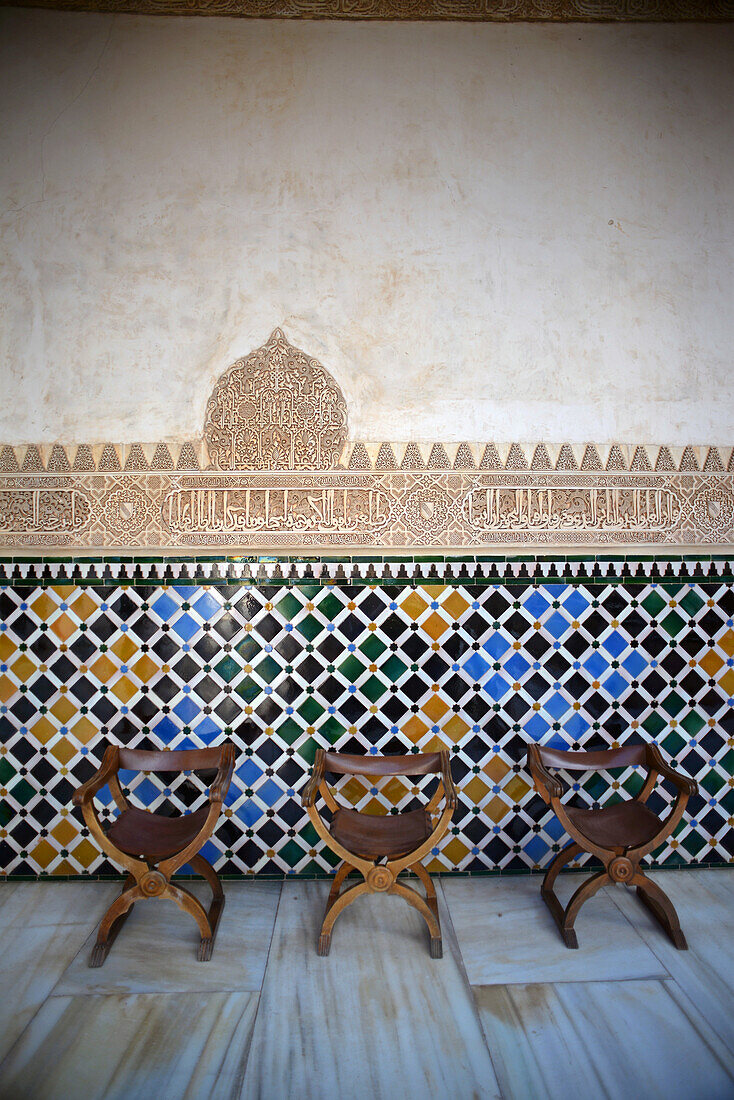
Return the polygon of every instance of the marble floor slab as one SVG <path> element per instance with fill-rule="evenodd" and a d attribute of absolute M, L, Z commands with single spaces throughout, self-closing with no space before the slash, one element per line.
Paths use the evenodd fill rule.
<path fill-rule="evenodd" d="M 607 891 L 602 891 L 587 903 L 576 921 L 579 950 L 567 950 L 540 894 L 540 876 L 508 876 L 443 880 L 444 892 L 458 940 L 469 981 L 473 985 L 668 977 L 667 970 L 613 903 Z M 572 875 L 570 885 L 560 884 L 569 895 L 582 881 L 581 876 Z"/>
<path fill-rule="evenodd" d="M 8 926 L 30 927 L 57 926 L 61 924 L 83 924 L 92 927 L 96 926 L 121 888 L 117 882 L 59 882 L 47 881 L 43 882 L 0 883 L 0 928 Z"/>
<path fill-rule="evenodd" d="M 2 969 L 0 1004 L 0 1060 L 4 1056 L 51 993 L 62 975 L 84 943 L 88 934 L 88 926 L 84 924 L 66 924 L 55 927 L 37 926 L 0 926 L 0 965 Z"/>
<path fill-rule="evenodd" d="M 136 904 L 101 969 L 90 969 L 88 963 L 97 933 L 93 931 L 55 990 L 55 995 L 107 994 L 220 990 L 257 991 L 261 988 L 281 890 L 281 882 L 225 882 L 225 903 L 211 960 L 202 964 L 195 959 L 200 936 L 195 921 L 172 902 L 152 900 Z M 196 884 L 191 889 L 207 904 L 206 887 Z"/>
<path fill-rule="evenodd" d="M 667 892 L 677 911 L 688 945 L 688 951 L 678 951 L 631 890 L 614 891 L 614 901 L 639 932 L 681 989 L 690 999 L 729 1048 L 734 1051 L 734 874 L 725 869 L 696 869 L 675 873 L 659 872 L 649 875 Z"/>
<path fill-rule="evenodd" d="M 642 1096 L 649 1100 L 727 1100 L 734 1096 L 734 1060 L 691 1003 L 677 992 L 674 982 L 629 980 L 614 982 L 585 982 L 550 985 L 496 985 L 476 987 L 474 992 L 488 1043 L 505 1100 L 588 1100 L 592 1097 L 621 1100 Z"/>
<path fill-rule="evenodd" d="M 399 899 L 376 895 L 359 898 L 336 922 L 330 957 L 317 957 L 316 945 L 328 889 L 325 882 L 285 882 L 242 1095 L 250 1100 L 281 1097 L 326 1100 L 391 1100 L 452 1097 L 458 1100 L 499 1096 L 494 1072 L 442 897 L 439 901 L 443 923 L 444 959 L 430 960 L 427 931 L 421 917 Z"/>
<path fill-rule="evenodd" d="M 1 1094 L 5 1100 L 70 1100 L 77 1097 L 105 1100 L 232 1100 L 240 1094 L 258 1001 L 257 993 L 197 992 L 182 994 L 133 994 L 101 997 L 84 996 L 52 997 L 42 1008 L 0 1067 Z"/>

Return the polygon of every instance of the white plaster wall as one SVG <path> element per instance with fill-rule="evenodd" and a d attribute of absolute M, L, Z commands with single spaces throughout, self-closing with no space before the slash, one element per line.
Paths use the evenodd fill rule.
<path fill-rule="evenodd" d="M 732 443 L 732 338 L 734 26 L 363 24 L 147 18 L 4 10 L 0 27 L 0 310 L 0 441 L 161 440 L 199 436 L 212 382 L 234 359 L 262 343 L 276 325 L 335 374 L 350 401 L 350 435 L 367 439 L 521 439 Z"/>

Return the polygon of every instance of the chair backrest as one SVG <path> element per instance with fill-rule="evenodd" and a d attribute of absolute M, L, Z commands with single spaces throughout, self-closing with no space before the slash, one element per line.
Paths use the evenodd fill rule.
<path fill-rule="evenodd" d="M 324 766 L 326 771 L 341 774 L 380 776 L 397 775 L 405 776 L 438 773 L 442 771 L 441 754 L 437 752 L 402 755 L 363 755 L 332 752 L 324 752 Z"/>
<path fill-rule="evenodd" d="M 166 772 L 173 772 L 215 770 L 219 768 L 226 745 L 201 749 L 171 750 L 144 750 L 119 748 L 119 767 L 124 770 Z"/>
<path fill-rule="evenodd" d="M 601 770 L 647 764 L 647 753 L 645 744 L 629 744 L 617 748 L 593 751 L 560 750 L 547 747 L 534 746 L 544 766 L 570 771 L 586 771 Z"/>

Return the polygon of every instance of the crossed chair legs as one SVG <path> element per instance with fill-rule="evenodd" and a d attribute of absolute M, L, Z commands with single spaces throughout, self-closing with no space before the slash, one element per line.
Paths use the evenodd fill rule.
<path fill-rule="evenodd" d="M 188 862 L 195 871 L 206 879 L 212 891 L 212 901 L 208 911 L 190 891 L 174 883 L 158 869 L 150 868 L 141 873 L 129 873 L 120 894 L 107 911 L 99 926 L 97 938 L 89 964 L 93 968 L 100 967 L 104 962 L 117 936 L 137 901 L 147 899 L 173 900 L 183 912 L 190 914 L 197 922 L 201 938 L 197 954 L 198 961 L 205 962 L 210 960 L 225 899 L 220 880 L 215 870 L 201 854 L 189 857 Z"/>
<path fill-rule="evenodd" d="M 318 955 L 325 956 L 329 954 L 333 927 L 340 914 L 358 898 L 367 893 L 385 893 L 399 896 L 418 911 L 427 923 L 430 937 L 430 958 L 439 959 L 443 956 L 442 940 L 435 888 L 425 867 L 418 861 L 406 868 L 416 874 L 424 886 L 425 899 L 419 892 L 397 880 L 397 876 L 388 863 L 373 865 L 366 875 L 358 868 L 344 860 L 337 868 L 327 902 L 318 943 Z M 362 875 L 362 880 L 342 890 L 342 886 L 348 874 L 355 869 Z"/>
<path fill-rule="evenodd" d="M 578 942 L 574 926 L 576 918 L 583 904 L 605 885 L 618 883 L 635 887 L 637 896 L 669 936 L 676 948 L 683 950 L 687 949 L 687 943 L 674 906 L 663 890 L 642 873 L 637 859 L 621 855 L 615 856 L 605 863 L 605 868 L 588 879 L 577 889 L 564 909 L 554 891 L 555 881 L 561 870 L 573 859 L 586 850 L 581 845 L 573 841 L 558 853 L 546 873 L 541 888 L 541 896 L 549 908 L 566 946 L 570 948 L 578 948 Z"/>

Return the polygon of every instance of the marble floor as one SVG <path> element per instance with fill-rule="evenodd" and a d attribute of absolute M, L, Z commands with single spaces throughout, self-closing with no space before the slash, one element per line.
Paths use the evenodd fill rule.
<path fill-rule="evenodd" d="M 734 869 L 667 872 L 658 875 L 678 908 L 690 951 L 676 952 L 631 892 L 611 887 L 589 902 L 578 919 L 579 951 L 566 950 L 539 896 L 539 877 L 444 879 L 437 884 L 444 940 L 444 959 L 431 961 L 422 918 L 398 899 L 375 895 L 359 899 L 337 922 L 330 957 L 321 959 L 314 950 L 328 883 L 308 881 L 226 883 L 227 902 L 211 963 L 195 961 L 196 926 L 172 904 L 138 904 L 101 969 L 87 968 L 97 922 L 117 890 L 113 883 L 0 884 L 0 1096 L 3 1100 L 100 1098 L 318 1100 L 468 1100 L 472 1098 L 672 1098 L 676 1100 L 734 1100 Z M 581 881 L 574 874 L 564 884 L 569 891 Z"/>

